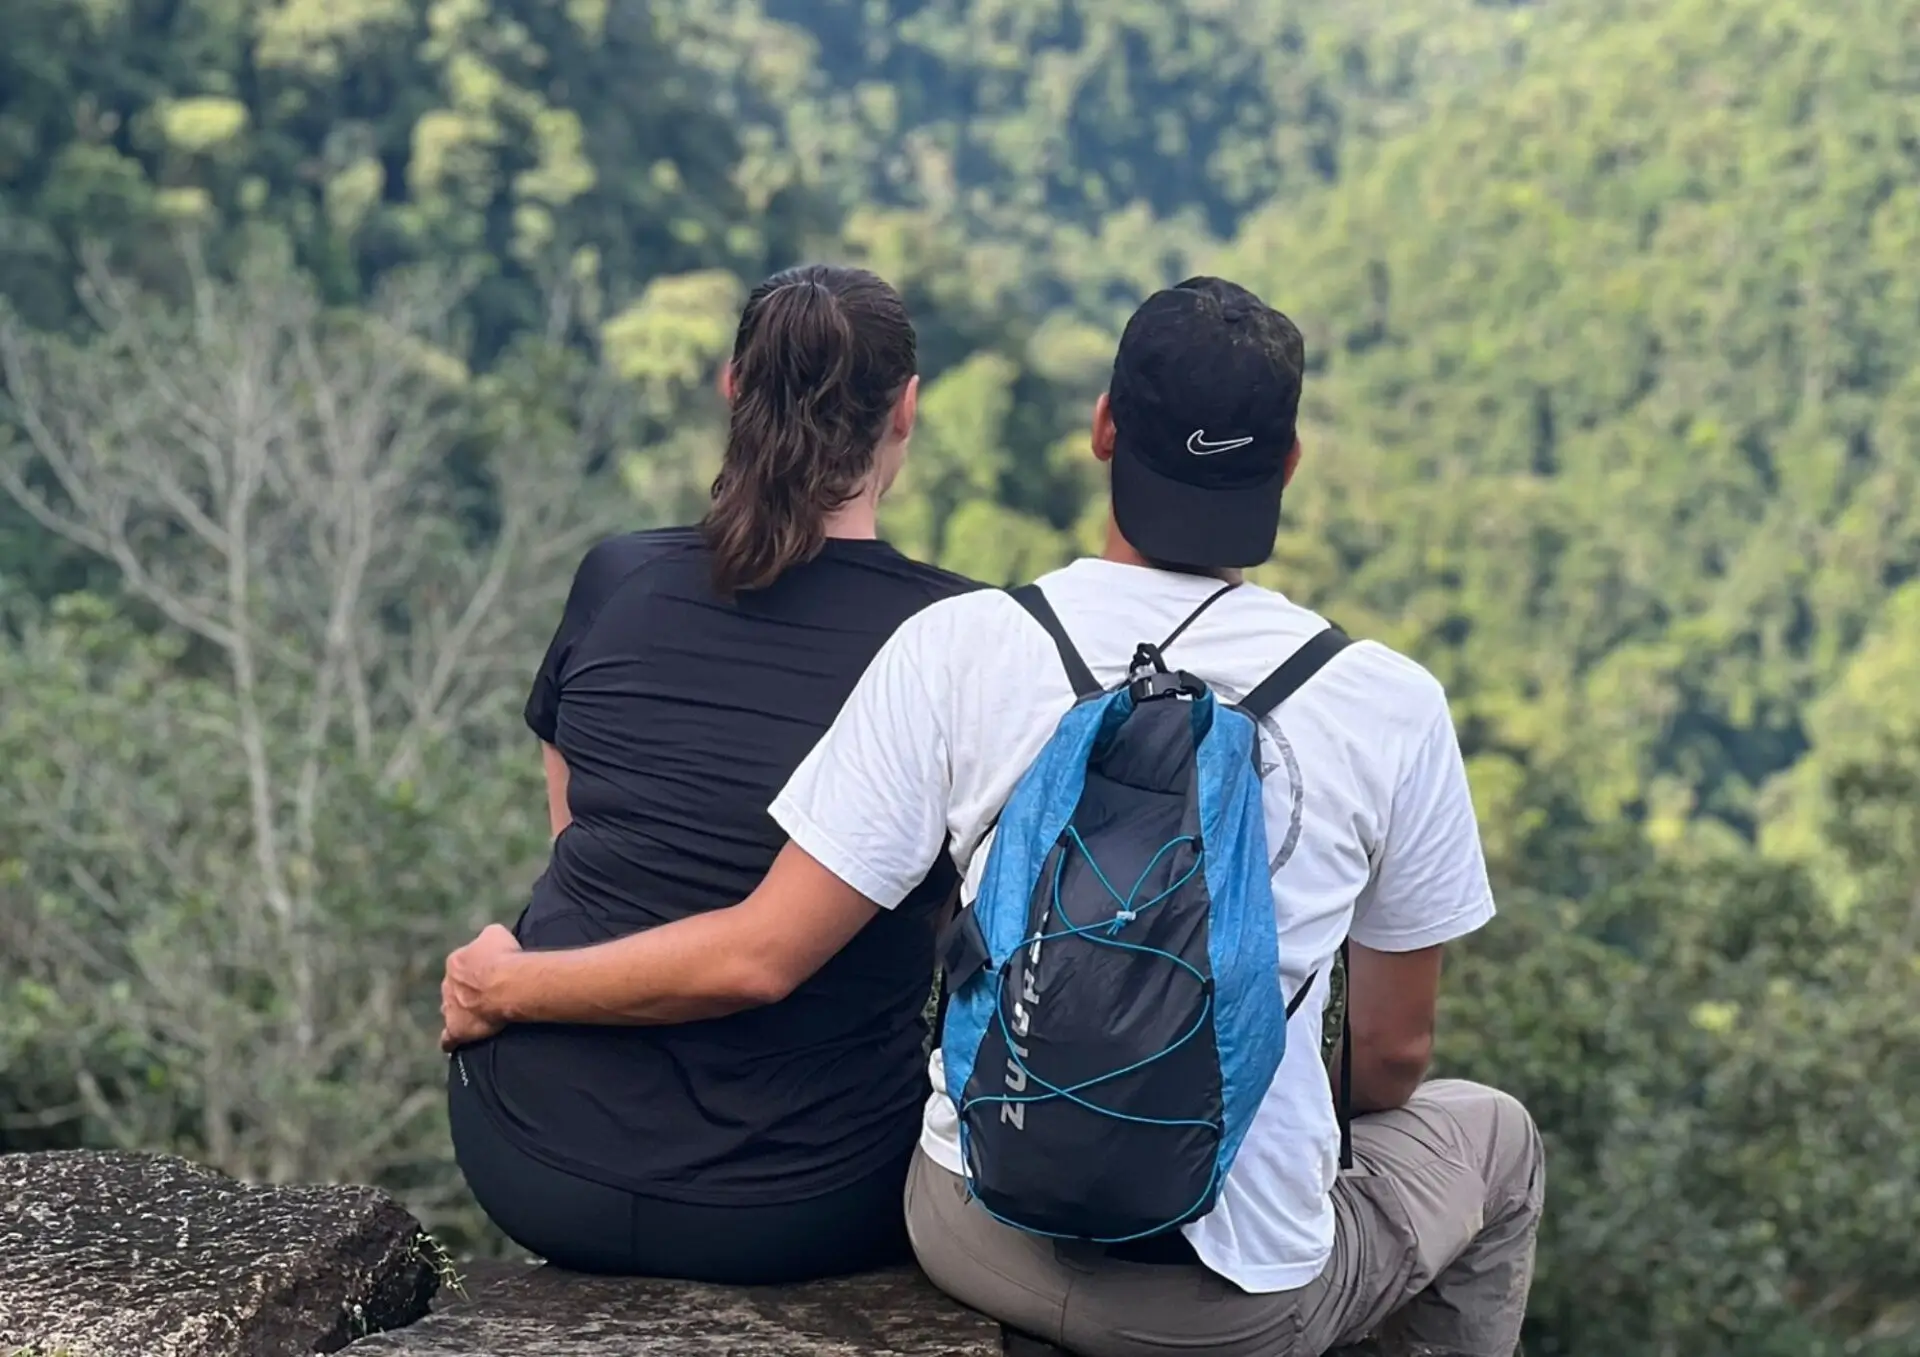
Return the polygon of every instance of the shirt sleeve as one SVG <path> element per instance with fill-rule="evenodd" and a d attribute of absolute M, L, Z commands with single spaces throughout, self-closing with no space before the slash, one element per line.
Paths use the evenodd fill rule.
<path fill-rule="evenodd" d="M 770 814 L 792 841 L 848 885 L 882 908 L 894 909 L 931 869 L 945 845 L 952 776 L 942 714 L 918 659 L 925 631 L 916 617 L 903 625 L 875 657 L 835 720 L 769 807 Z"/>
<path fill-rule="evenodd" d="M 526 724 L 538 738 L 549 744 L 555 743 L 562 677 L 574 645 L 584 636 L 609 597 L 632 569 L 626 539 L 617 537 L 601 541 L 587 552 L 575 574 L 559 624 L 536 674 L 523 713 Z"/>
<path fill-rule="evenodd" d="M 1382 952 L 1410 952 L 1451 941 L 1482 927 L 1496 912 L 1461 749 L 1442 694 L 1436 715 L 1403 771 L 1391 801 L 1386 830 L 1372 878 L 1357 903 L 1351 934 L 1353 941 Z"/>

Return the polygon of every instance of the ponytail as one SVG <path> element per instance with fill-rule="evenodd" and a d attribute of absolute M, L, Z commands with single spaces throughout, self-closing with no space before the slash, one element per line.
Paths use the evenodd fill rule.
<path fill-rule="evenodd" d="M 858 493 L 872 471 L 889 415 L 916 366 L 915 336 L 900 297 L 882 280 L 867 271 L 815 265 L 779 273 L 756 288 L 743 311 L 732 357 L 733 394 L 727 445 L 702 530 L 712 556 L 715 587 L 724 595 L 767 587 L 789 569 L 817 557 L 824 544 L 827 518 Z"/>

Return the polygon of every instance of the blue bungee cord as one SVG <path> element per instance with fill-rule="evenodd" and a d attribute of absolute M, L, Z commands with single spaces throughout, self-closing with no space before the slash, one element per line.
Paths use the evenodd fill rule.
<path fill-rule="evenodd" d="M 1217 1120 L 1152 1118 L 1123 1113 L 1080 1096 L 1084 1090 L 1135 1073 L 1180 1049 L 1204 1028 L 1211 1013 L 1212 996 L 1207 977 L 1182 957 L 1162 949 L 1117 940 L 1120 929 L 1177 892 L 1201 869 L 1205 849 L 1195 835 L 1181 835 L 1163 844 L 1141 872 L 1132 890 L 1124 898 L 1108 879 L 1075 827 L 1068 825 L 1064 838 L 1078 849 L 1099 882 L 1119 907 L 1112 919 L 1075 924 L 1065 910 L 1059 895 L 1068 853 L 1059 853 L 1053 875 L 1048 917 L 1057 916 L 1067 927 L 1049 933 L 1044 918 L 1039 932 L 1022 940 L 1011 954 L 1016 955 L 1036 944 L 1076 937 L 1098 946 L 1162 957 L 1191 974 L 1204 990 L 1199 1013 L 1189 1030 L 1155 1054 L 1064 1088 L 1039 1077 L 1027 1064 L 1007 1024 L 1003 994 L 1008 968 L 1003 966 L 996 975 L 995 1018 L 1008 1049 L 1009 1062 L 1039 1093 L 981 1095 L 964 1100 L 957 1112 L 965 1157 L 966 1111 L 981 1103 L 1031 1104 L 1062 1098 L 1097 1114 L 1128 1123 L 1168 1127 L 1199 1127 L 1223 1136 L 1225 1127 Z M 1136 908 L 1133 902 L 1159 861 L 1183 843 L 1196 847 L 1195 863 L 1166 889 Z M 1162 1224 L 1128 1235 L 1090 1240 L 1103 1245 L 1123 1244 L 1155 1235 L 1192 1216 L 1215 1192 L 1220 1174 L 1217 1161 L 1214 1173 L 1193 1206 Z M 1001 1216 L 981 1201 L 981 1208 L 996 1220 L 1027 1233 L 1056 1238 L 1078 1238 L 1033 1228 Z M 968 1180 L 968 1199 L 978 1201 Z"/>

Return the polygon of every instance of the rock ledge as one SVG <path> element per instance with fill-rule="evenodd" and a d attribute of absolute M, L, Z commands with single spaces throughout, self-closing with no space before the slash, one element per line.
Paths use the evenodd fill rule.
<path fill-rule="evenodd" d="M 356 1342 L 348 1357 L 388 1354 L 409 1357 L 840 1357 L 1001 1357 L 1000 1327 L 942 1296 L 913 1269 L 905 1268 L 791 1287 L 736 1289 L 647 1280 L 593 1278 L 546 1268 L 520 1268 L 471 1287 L 472 1299 L 453 1303 L 416 1326 Z"/>
<path fill-rule="evenodd" d="M 77 1151 L 0 1156 L 0 1353 L 59 1353 L 63 1357 L 273 1357 L 337 1351 L 362 1335 L 413 1322 L 426 1313 L 438 1282 L 426 1239 L 415 1219 L 382 1191 L 356 1186 L 255 1187 L 177 1157 Z"/>

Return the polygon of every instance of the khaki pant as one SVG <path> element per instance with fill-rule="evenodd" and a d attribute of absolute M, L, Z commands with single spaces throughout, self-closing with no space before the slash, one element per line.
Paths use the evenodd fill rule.
<path fill-rule="evenodd" d="M 1387 1327 L 1402 1337 L 1463 1357 L 1513 1357 L 1531 1282 L 1544 1190 L 1543 1150 L 1532 1120 L 1516 1099 L 1462 1080 L 1424 1084 L 1406 1107 L 1354 1120 L 1352 1172 L 1341 1175 L 1332 1194 L 1337 1223 L 1334 1252 L 1324 1275 L 1305 1287 L 1282 1293 L 1251 1295 L 1198 1265 L 1133 1263 L 1068 1249 L 1002 1225 L 966 1199 L 964 1181 L 919 1154 L 905 1196 L 908 1228 L 920 1264 L 939 1288 L 997 1321 L 1085 1357 L 1159 1357 L 1173 1351 L 1224 1357 L 1314 1357 Z"/>

